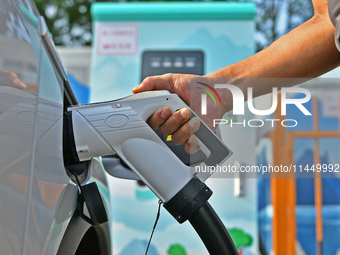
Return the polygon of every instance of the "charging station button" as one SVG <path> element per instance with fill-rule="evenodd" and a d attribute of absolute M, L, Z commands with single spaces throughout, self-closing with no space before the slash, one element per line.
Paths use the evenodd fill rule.
<path fill-rule="evenodd" d="M 161 66 L 161 63 L 158 61 L 155 61 L 151 62 L 150 66 L 153 68 L 157 68 Z"/>
<path fill-rule="evenodd" d="M 195 67 L 195 62 L 193 61 L 187 61 L 185 64 L 186 67 L 191 68 Z"/>
<path fill-rule="evenodd" d="M 170 61 L 164 61 L 162 64 L 162 65 L 164 68 L 168 68 L 172 67 L 172 62 Z"/>
<path fill-rule="evenodd" d="M 178 68 L 182 68 L 184 65 L 182 61 L 177 61 L 175 62 L 174 63 L 174 67 Z"/>

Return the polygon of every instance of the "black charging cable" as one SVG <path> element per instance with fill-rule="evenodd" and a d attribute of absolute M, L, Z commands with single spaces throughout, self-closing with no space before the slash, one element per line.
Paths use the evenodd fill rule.
<path fill-rule="evenodd" d="M 157 213 L 155 222 L 150 236 L 148 244 L 146 250 L 145 255 L 147 255 L 151 242 L 156 226 L 160 217 L 160 211 L 162 203 L 163 202 L 159 200 L 158 202 L 159 204 Z"/>

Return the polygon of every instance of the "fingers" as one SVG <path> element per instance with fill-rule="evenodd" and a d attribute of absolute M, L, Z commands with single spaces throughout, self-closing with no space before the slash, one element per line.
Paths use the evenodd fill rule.
<path fill-rule="evenodd" d="M 27 87 L 24 83 L 19 80 L 19 78 L 16 78 L 11 81 L 13 83 L 10 85 L 14 85 L 12 86 L 22 90 L 25 90 Z"/>
<path fill-rule="evenodd" d="M 171 110 L 167 106 L 158 110 L 149 118 L 147 122 L 152 129 L 158 129 L 165 135 L 172 135 L 172 141 L 176 144 L 185 144 L 184 149 L 188 154 L 196 153 L 199 149 L 198 144 L 198 140 L 194 133 L 197 132 L 200 126 L 200 122 L 198 118 L 194 117 L 190 119 L 191 114 L 189 108 L 184 108 L 172 114 Z"/>
<path fill-rule="evenodd" d="M 190 118 L 190 111 L 188 108 L 184 108 L 175 112 L 173 115 L 171 111 L 168 107 L 163 107 L 155 112 L 148 120 L 147 122 L 152 129 L 156 129 L 160 128 L 160 131 L 165 135 L 171 135 L 181 128 L 182 125 L 187 122 Z M 186 140 L 190 137 L 188 136 Z"/>
<path fill-rule="evenodd" d="M 22 82 L 20 80 L 18 76 L 13 72 L 2 70 L 0 70 L 0 86 L 10 86 L 15 87 L 19 89 L 25 90 L 27 86 Z"/>
<path fill-rule="evenodd" d="M 185 152 L 189 154 L 193 154 L 199 151 L 198 140 L 196 136 L 195 135 L 191 135 L 187 142 L 186 141 L 185 146 L 184 148 Z"/>
<path fill-rule="evenodd" d="M 200 122 L 198 118 L 194 117 L 195 118 L 190 119 L 191 113 L 188 108 L 184 108 L 179 110 L 172 114 L 171 110 L 167 107 L 165 107 L 158 110 L 149 118 L 147 122 L 152 129 L 157 129 L 159 128 L 161 132 L 165 135 L 172 135 L 172 141 L 176 144 L 183 144 L 188 141 L 190 136 L 198 130 L 200 126 Z"/>
<path fill-rule="evenodd" d="M 194 117 L 189 121 L 184 124 L 177 130 L 172 134 L 172 141 L 176 144 L 182 144 L 187 142 L 191 138 L 192 140 L 191 136 L 193 134 L 198 130 L 200 126 L 200 122 L 198 118 Z M 191 143 L 193 141 L 191 140 L 190 140 Z"/>
<path fill-rule="evenodd" d="M 142 83 L 138 86 L 132 89 L 133 94 L 134 93 L 137 93 L 145 91 L 160 90 L 167 90 L 171 91 L 173 85 L 172 74 L 164 74 L 166 75 L 154 76 L 145 78 Z"/>
<path fill-rule="evenodd" d="M 26 91 L 30 92 L 31 93 L 36 94 L 37 92 L 37 83 L 28 83 L 27 86 Z"/>
<path fill-rule="evenodd" d="M 161 132 L 166 135 L 172 135 L 172 142 L 176 144 L 185 144 L 184 149 L 188 154 L 193 154 L 199 151 L 198 140 L 194 133 L 197 132 L 200 126 L 200 122 L 198 118 L 194 117 L 195 118 L 190 119 L 190 109 L 184 108 L 175 113 L 168 119 L 158 126 L 161 122 L 160 117 L 158 122 L 154 118 L 152 122 L 155 124 L 154 129 L 159 127 Z M 159 112 L 157 112 L 152 116 L 159 115 L 162 109 L 160 109 Z"/>
<path fill-rule="evenodd" d="M 164 123 L 160 126 L 160 130 L 163 134 L 168 135 L 172 135 L 174 136 L 176 131 L 180 129 L 183 124 L 187 122 L 190 118 L 190 111 L 188 108 L 184 108 L 180 110 L 179 110 L 172 114 L 170 118 L 167 119 L 165 123 Z"/>
<path fill-rule="evenodd" d="M 172 113 L 170 109 L 167 107 L 165 107 L 158 110 L 149 118 L 147 122 L 152 129 L 158 129 L 162 124 L 166 122 L 166 120 L 170 117 Z"/>

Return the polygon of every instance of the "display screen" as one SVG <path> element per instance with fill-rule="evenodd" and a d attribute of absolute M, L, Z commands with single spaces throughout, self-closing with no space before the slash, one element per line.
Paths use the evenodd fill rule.
<path fill-rule="evenodd" d="M 144 51 L 142 58 L 142 80 L 149 76 L 159 75 L 167 73 L 178 73 L 189 74 L 204 75 L 204 55 L 202 51 Z"/>

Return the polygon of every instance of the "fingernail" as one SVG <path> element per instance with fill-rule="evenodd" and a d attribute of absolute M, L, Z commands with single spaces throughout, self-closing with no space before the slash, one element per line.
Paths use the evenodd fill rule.
<path fill-rule="evenodd" d="M 192 136 L 190 136 L 187 142 L 190 144 L 192 144 L 194 138 L 193 134 Z"/>
<path fill-rule="evenodd" d="M 191 128 L 196 127 L 200 124 L 200 122 L 198 118 L 195 117 L 193 118 L 189 121 L 189 124 Z"/>
<path fill-rule="evenodd" d="M 142 86 L 140 85 L 137 86 L 132 89 L 132 91 L 137 90 Z"/>
<path fill-rule="evenodd" d="M 166 119 L 169 117 L 169 111 L 167 109 L 163 109 L 160 114 L 161 118 Z"/>
<path fill-rule="evenodd" d="M 190 116 L 190 110 L 187 108 L 183 108 L 185 109 L 182 109 L 180 113 L 183 118 L 186 118 Z"/>
<path fill-rule="evenodd" d="M 26 88 L 26 85 L 18 79 L 16 79 L 13 81 L 15 85 L 16 84 L 18 86 L 23 87 L 21 88 Z"/>

